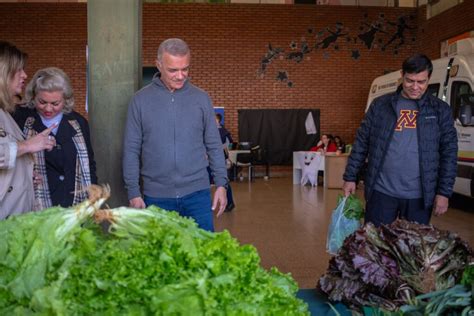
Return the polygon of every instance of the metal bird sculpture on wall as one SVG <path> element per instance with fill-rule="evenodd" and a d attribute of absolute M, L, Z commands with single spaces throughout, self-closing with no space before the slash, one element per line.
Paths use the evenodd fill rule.
<path fill-rule="evenodd" d="M 275 48 L 275 50 L 269 42 L 267 52 L 263 58 L 261 60 L 259 72 L 260 76 L 264 74 L 267 67 L 271 62 L 283 52 L 283 49 L 279 48 Z"/>
<path fill-rule="evenodd" d="M 325 38 L 320 42 L 316 44 L 315 43 L 315 48 L 320 48 L 325 49 L 329 47 L 332 43 L 336 48 L 336 43 L 339 37 L 347 35 L 347 33 L 342 33 L 343 29 L 343 24 L 339 22 L 337 22 L 335 27 L 336 29 L 337 30 L 333 31 L 328 27 L 327 26 L 326 31 L 331 34 Z"/>
<path fill-rule="evenodd" d="M 413 19 L 413 16 L 399 16 L 395 22 L 388 21 L 383 13 L 380 13 L 377 18 L 370 21 L 368 13 L 365 13 L 358 34 L 350 34 L 350 30 L 344 26 L 343 22 L 336 22 L 332 29 L 328 26 L 316 32 L 315 27 L 309 27 L 306 29 L 309 36 L 314 39 L 314 44 L 310 44 L 303 36 L 299 44 L 294 40 L 289 44 L 290 51 L 288 52 L 281 48 L 273 48 L 271 43 L 267 43 L 267 51 L 260 61 L 260 66 L 258 70 L 258 75 L 263 78 L 268 68 L 276 58 L 281 56 L 280 60 L 285 60 L 299 64 L 306 60 L 305 56 L 317 50 L 322 50 L 322 55 L 323 59 L 330 59 L 329 48 L 337 52 L 346 52 L 348 57 L 355 61 L 359 60 L 362 56 L 361 49 L 365 48 L 370 51 L 378 47 L 383 51 L 387 51 L 392 44 L 392 53 L 397 54 L 406 42 L 407 31 L 411 31 L 417 28 L 408 24 L 408 20 Z M 278 70 L 275 79 L 280 82 L 285 83 L 289 87 L 293 87 L 293 82 L 289 80 L 288 70 Z M 340 37 L 345 37 L 345 41 L 339 41 Z M 412 40 L 416 40 L 413 35 Z"/>

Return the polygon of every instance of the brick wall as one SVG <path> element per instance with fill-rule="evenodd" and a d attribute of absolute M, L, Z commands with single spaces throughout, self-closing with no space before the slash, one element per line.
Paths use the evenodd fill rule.
<path fill-rule="evenodd" d="M 350 142 L 362 118 L 371 81 L 386 69 L 398 69 L 402 60 L 415 50 L 411 41 L 395 55 L 392 51 L 383 52 L 379 49 L 367 50 L 362 43 L 348 43 L 344 36 L 338 40 L 340 49 L 317 50 L 307 54 L 301 63 L 292 62 L 281 57 L 269 65 L 263 78 L 257 75 L 262 57 L 266 54 L 268 42 L 290 53 L 290 42 L 295 41 L 298 45 L 304 36 L 311 46 L 317 41 L 315 34 L 329 26 L 334 31 L 336 22 L 342 22 L 345 28 L 343 32 L 353 37 L 360 33 L 359 27 L 363 21 L 373 22 L 382 12 L 387 20 L 394 22 L 399 15 L 418 14 L 415 9 L 364 7 L 335 7 L 308 5 L 193 4 L 167 4 L 145 3 L 143 10 L 143 66 L 153 66 L 158 44 L 167 37 L 181 37 L 189 43 L 193 54 L 191 75 L 193 82 L 209 92 L 215 105 L 226 107 L 226 125 L 233 134 L 237 135 L 237 110 L 241 108 L 319 108 L 321 112 L 321 131 L 341 135 Z M 30 58 L 26 70 L 30 77 L 40 68 L 53 65 L 62 68 L 70 75 L 75 91 L 78 111 L 84 113 L 86 76 L 87 8 L 85 3 L 0 3 L 0 38 L 14 43 L 29 54 Z M 278 70 L 286 70 L 293 85 L 292 89 L 275 79 Z M 361 56 L 357 61 L 351 58 L 351 49 L 359 49 Z"/>
<path fill-rule="evenodd" d="M 418 14 L 420 27 L 419 38 L 420 42 L 419 43 L 421 51 L 427 54 L 430 58 L 435 59 L 440 57 L 440 42 L 448 39 L 465 32 L 474 30 L 474 1 L 466 1 L 426 21 L 426 13 L 425 6 L 421 7 Z"/>
<path fill-rule="evenodd" d="M 192 51 L 192 81 L 210 93 L 215 105 L 226 107 L 226 124 L 232 134 L 237 135 L 237 110 L 241 108 L 319 108 L 321 112 L 321 131 L 340 135 L 350 143 L 362 118 L 371 81 L 386 70 L 398 70 L 403 59 L 421 47 L 435 59 L 439 54 L 439 41 L 473 28 L 474 0 L 466 2 L 429 21 L 425 20 L 425 7 L 417 9 L 376 7 L 325 6 L 305 5 L 201 4 L 167 4 L 145 3 L 143 10 L 143 66 L 154 65 L 157 47 L 162 40 L 169 37 L 181 37 L 190 44 Z M 64 69 L 71 77 L 75 91 L 78 111 L 84 113 L 86 76 L 87 10 L 85 3 L 0 3 L 0 38 L 14 43 L 30 55 L 27 71 L 30 77 L 40 68 L 53 65 Z M 257 74 L 262 57 L 266 54 L 268 42 L 289 52 L 292 40 L 299 45 L 303 36 L 311 46 L 317 41 L 315 34 L 329 26 L 333 30 L 337 22 L 343 22 L 345 32 L 353 38 L 360 32 L 361 22 L 371 22 L 377 19 L 381 13 L 387 21 L 395 21 L 400 15 L 414 15 L 409 25 L 419 25 L 418 29 L 408 32 L 407 43 L 395 55 L 391 49 L 383 52 L 377 47 L 369 51 L 361 42 L 348 42 L 345 36 L 338 39 L 340 49 L 316 50 L 306 55 L 301 63 L 292 62 L 281 57 L 268 66 L 264 78 Z M 293 85 L 292 89 L 275 79 L 278 70 L 286 70 Z M 359 49 L 361 56 L 357 61 L 351 58 L 351 49 Z M 418 36 L 418 41 L 412 42 L 412 35 Z"/>
<path fill-rule="evenodd" d="M 362 117 L 369 87 L 373 78 L 381 74 L 384 69 L 396 69 L 404 57 L 413 51 L 412 45 L 402 49 L 398 55 L 378 50 L 368 51 L 361 43 L 348 46 L 345 37 L 340 38 L 340 50 L 328 49 L 324 55 L 322 49 L 309 53 L 300 64 L 279 58 L 269 66 L 263 79 L 257 75 L 261 60 L 267 51 L 267 43 L 290 51 L 289 43 L 293 41 L 299 43 L 304 36 L 310 45 L 315 43 L 315 33 L 329 26 L 332 30 L 337 22 L 343 22 L 347 35 L 355 36 L 365 13 L 369 20 L 374 20 L 383 12 L 389 20 L 394 20 L 398 15 L 416 13 L 411 9 L 383 8 L 334 7 L 307 5 L 257 5 L 239 4 L 223 5 L 201 4 L 162 4 L 146 3 L 143 10 L 143 66 L 153 65 L 159 43 L 167 37 L 181 37 L 190 43 L 193 53 L 191 77 L 193 82 L 209 92 L 215 104 L 226 108 L 226 123 L 232 134 L 237 135 L 237 109 L 242 108 L 319 108 L 321 112 L 321 130 L 340 135 L 350 141 Z M 38 68 L 55 65 L 62 68 L 70 75 L 75 89 L 78 111 L 84 114 L 86 65 L 85 50 L 87 39 L 87 14 L 86 3 L 26 3 L 20 4 L 0 3 L 0 38 L 13 42 L 31 56 L 26 70 L 31 77 Z M 292 88 L 274 79 L 278 70 L 286 70 L 293 84 Z M 352 60 L 350 48 L 359 48 L 362 56 L 359 60 Z M 311 35 L 308 31 L 309 27 L 315 30 Z"/>
<path fill-rule="evenodd" d="M 226 108 L 226 126 L 233 135 L 237 135 L 237 110 L 243 108 L 319 108 L 321 112 L 321 131 L 340 135 L 351 142 L 363 115 L 371 81 L 386 69 L 397 69 L 405 56 L 413 52 L 413 46 L 405 48 L 397 55 L 376 49 L 369 51 L 360 43 L 352 45 L 343 36 L 338 40 L 340 47 L 339 52 L 330 47 L 325 52 L 321 49 L 307 54 L 302 62 L 297 63 L 284 59 L 277 59 L 268 67 L 264 77 L 260 78 L 257 73 L 262 57 L 266 54 L 268 42 L 290 53 L 290 43 L 294 41 L 299 44 L 304 36 L 310 45 L 316 43 L 315 34 L 329 25 L 333 31 L 337 22 L 342 22 L 345 28 L 343 32 L 355 37 L 359 30 L 360 24 L 367 13 L 369 20 L 374 20 L 383 12 L 388 20 L 395 20 L 398 15 L 416 13 L 416 9 L 340 7 L 305 5 L 217 5 L 205 4 L 183 5 L 165 5 L 145 4 L 143 26 L 144 65 L 151 65 L 154 61 L 159 43 L 167 37 L 181 37 L 189 43 L 193 52 L 191 73 L 193 82 L 209 92 L 215 104 Z M 275 79 L 278 70 L 286 70 L 293 85 L 292 89 Z M 361 57 L 358 61 L 351 58 L 351 47 L 360 49 Z M 314 33 L 307 32 L 311 27 Z"/>
<path fill-rule="evenodd" d="M 75 94 L 76 108 L 78 112 L 84 113 L 86 86 L 86 59 L 87 29 L 87 9 L 86 4 L 68 3 L 0 3 L 0 39 L 12 42 L 19 48 L 28 53 L 29 57 L 26 70 L 29 80 L 37 70 L 50 66 L 55 66 L 63 69 L 71 78 Z"/>
<path fill-rule="evenodd" d="M 143 66 L 150 66 L 154 64 L 156 49 L 162 40 L 169 37 L 181 37 L 190 43 L 193 53 L 191 77 L 193 82 L 209 92 L 216 105 L 226 107 L 226 123 L 232 134 L 237 135 L 237 109 L 245 108 L 319 108 L 321 112 L 321 131 L 340 135 L 350 142 L 362 118 L 370 82 L 385 70 L 398 70 L 403 59 L 419 48 L 433 58 L 439 58 L 440 41 L 474 29 L 474 1 L 467 1 L 427 21 L 426 8 L 412 9 L 376 7 L 337 7 L 306 5 L 196 4 L 165 4 L 145 3 L 143 10 Z M 76 93 L 77 109 L 84 114 L 86 76 L 87 8 L 85 3 L 0 3 L 0 38 L 13 42 L 30 55 L 27 70 L 30 77 L 40 68 L 53 65 L 62 68 L 70 75 Z M 311 46 L 317 41 L 316 34 L 328 26 L 333 30 L 337 22 L 343 22 L 344 32 L 353 37 L 360 33 L 361 23 L 375 21 L 382 12 L 386 20 L 394 22 L 399 15 L 416 15 L 410 24 L 419 26 L 413 34 L 417 36 L 417 42 L 411 42 L 411 35 L 407 37 L 407 44 L 395 55 L 392 50 L 382 51 L 377 47 L 369 51 L 361 42 L 349 44 L 343 36 L 338 41 L 340 49 L 317 50 L 307 54 L 300 64 L 279 57 L 268 66 L 264 77 L 257 75 L 261 60 L 267 51 L 267 43 L 290 52 L 289 44 L 293 41 L 299 45 L 303 36 Z M 292 89 L 275 79 L 278 70 L 286 70 L 293 85 Z M 351 49 L 359 49 L 361 56 L 357 61 L 351 58 Z"/>

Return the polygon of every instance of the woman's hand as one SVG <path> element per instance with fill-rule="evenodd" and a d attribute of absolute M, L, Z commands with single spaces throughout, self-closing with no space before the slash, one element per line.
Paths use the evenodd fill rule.
<path fill-rule="evenodd" d="M 39 174 L 37 172 L 33 171 L 33 184 L 35 187 L 41 184 L 42 184 L 43 180 L 43 177 Z"/>
<path fill-rule="evenodd" d="M 21 156 L 27 153 L 35 153 L 44 150 L 50 150 L 56 145 L 56 141 L 54 137 L 50 135 L 52 131 L 57 125 L 56 123 L 49 128 L 46 129 L 42 132 L 22 142 L 18 143 L 17 157 Z"/>

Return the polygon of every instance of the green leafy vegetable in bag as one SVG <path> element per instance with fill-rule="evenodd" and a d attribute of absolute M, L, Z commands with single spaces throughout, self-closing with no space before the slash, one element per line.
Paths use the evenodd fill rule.
<path fill-rule="evenodd" d="M 348 209 L 346 206 L 349 198 L 346 198 L 341 195 L 340 196 L 337 207 L 332 211 L 330 226 L 329 224 L 326 246 L 327 251 L 334 256 L 343 244 L 345 239 L 355 231 L 360 228 L 361 224 L 359 219 L 351 218 L 347 217 Z M 351 200 L 352 206 L 354 203 L 354 199 Z M 354 215 L 350 214 L 349 216 Z"/>
<path fill-rule="evenodd" d="M 344 216 L 350 219 L 355 219 L 359 220 L 363 218 L 364 216 L 364 206 L 362 200 L 355 195 L 353 194 L 352 194 L 347 197 L 344 207 L 343 212 L 344 212 Z M 339 205 L 344 197 L 344 195 L 340 194 L 338 196 L 338 202 L 337 202 Z"/>

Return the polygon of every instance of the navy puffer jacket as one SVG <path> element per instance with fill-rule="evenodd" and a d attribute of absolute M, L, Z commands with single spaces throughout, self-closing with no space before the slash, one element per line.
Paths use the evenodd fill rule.
<path fill-rule="evenodd" d="M 426 94 L 417 103 L 419 111 L 417 117 L 417 129 L 421 178 L 424 203 L 426 208 L 431 208 L 435 195 L 451 196 L 456 175 L 457 155 L 457 136 L 451 110 L 448 104 L 434 96 Z M 375 183 L 383 164 L 389 143 L 392 138 L 397 120 L 396 105 L 400 93 L 396 92 L 379 97 L 373 101 L 357 132 L 356 137 L 343 178 L 347 181 L 355 182 L 359 171 L 367 157 L 368 165 L 365 181 L 365 196 L 368 201 L 374 189 Z"/>

